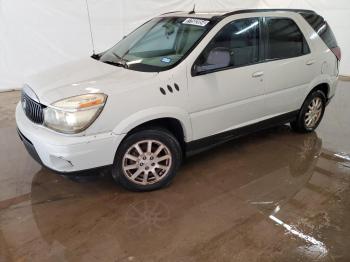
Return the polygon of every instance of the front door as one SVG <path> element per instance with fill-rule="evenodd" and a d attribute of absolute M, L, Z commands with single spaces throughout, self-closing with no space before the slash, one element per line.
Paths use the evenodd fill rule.
<path fill-rule="evenodd" d="M 190 114 L 192 124 L 194 139 L 195 140 L 226 131 L 256 122 L 265 116 L 264 89 L 264 64 L 260 63 L 262 59 L 260 43 L 260 18 L 246 18 L 233 21 L 226 25 L 217 33 L 198 58 L 195 63 L 192 69 L 192 74 L 189 78 Z"/>

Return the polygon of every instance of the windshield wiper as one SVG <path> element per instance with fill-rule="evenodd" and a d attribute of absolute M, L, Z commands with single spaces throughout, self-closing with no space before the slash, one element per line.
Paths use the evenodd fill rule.
<path fill-rule="evenodd" d="M 111 53 L 120 61 L 114 62 L 112 63 L 120 64 L 118 65 L 125 67 L 123 68 L 128 68 L 128 65 L 126 60 L 121 57 L 117 54 L 113 52 Z"/>
<path fill-rule="evenodd" d="M 127 69 L 128 67 L 128 66 L 125 62 L 119 61 L 116 62 L 112 61 L 102 61 L 105 63 L 116 66 L 121 67 L 123 67 Z"/>

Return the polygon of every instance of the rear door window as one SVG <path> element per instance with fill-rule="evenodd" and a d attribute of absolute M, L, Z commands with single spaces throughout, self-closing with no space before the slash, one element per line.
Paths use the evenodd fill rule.
<path fill-rule="evenodd" d="M 301 31 L 297 25 L 292 19 L 286 18 L 266 18 L 265 28 L 266 30 L 266 60 L 282 59 L 296 57 L 304 55 L 310 53 L 309 47 Z"/>

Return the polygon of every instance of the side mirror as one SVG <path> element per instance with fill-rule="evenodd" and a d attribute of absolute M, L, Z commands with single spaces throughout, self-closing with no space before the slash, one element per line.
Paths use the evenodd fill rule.
<path fill-rule="evenodd" d="M 213 49 L 209 52 L 209 53 L 204 64 L 200 65 L 196 65 L 194 68 L 194 72 L 197 74 L 210 70 L 214 70 L 216 69 L 228 67 L 230 64 L 231 59 L 230 52 L 228 48 L 221 47 L 217 47 Z"/>

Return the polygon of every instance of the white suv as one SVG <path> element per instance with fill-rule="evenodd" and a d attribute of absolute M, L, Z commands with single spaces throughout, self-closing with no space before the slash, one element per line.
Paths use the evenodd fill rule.
<path fill-rule="evenodd" d="M 175 175 L 183 157 L 190 152 L 196 152 L 208 144 L 215 144 L 263 128 L 285 123 L 291 123 L 291 127 L 298 132 L 311 132 L 320 124 L 326 105 L 335 94 L 340 56 L 340 50 L 329 26 L 324 19 L 313 11 L 305 10 L 274 9 L 270 10 L 242 10 L 226 13 L 213 13 L 177 12 L 164 14 L 145 23 L 107 51 L 82 60 L 61 66 L 33 77 L 23 88 L 21 101 L 16 108 L 16 118 L 19 134 L 27 149 L 34 158 L 49 169 L 66 174 L 110 166 L 115 180 L 128 189 L 141 191 L 157 189 L 168 184 Z"/>

